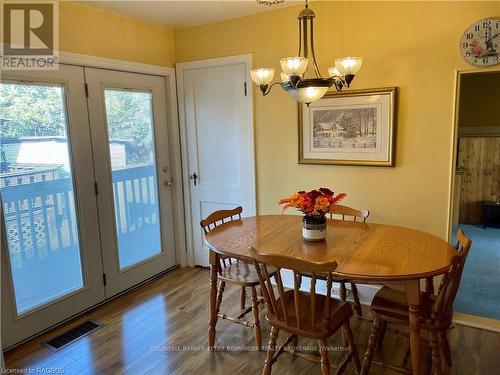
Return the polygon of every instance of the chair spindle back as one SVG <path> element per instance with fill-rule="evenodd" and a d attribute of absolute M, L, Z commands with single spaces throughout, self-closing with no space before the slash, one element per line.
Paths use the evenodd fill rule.
<path fill-rule="evenodd" d="M 229 221 L 233 221 L 236 219 L 241 219 L 241 214 L 243 210 L 241 206 L 239 206 L 232 210 L 219 210 L 212 213 L 207 218 L 200 221 L 200 224 L 206 235 L 212 230 L 219 225 Z"/>
<path fill-rule="evenodd" d="M 330 218 L 333 219 L 334 215 L 342 217 L 342 220 L 346 220 L 346 216 L 352 217 L 353 221 L 360 221 L 365 222 L 371 211 L 364 209 L 366 210 L 360 210 L 354 209 L 350 207 L 342 205 L 334 205 L 330 214 Z"/>
<path fill-rule="evenodd" d="M 291 327 L 306 331 L 314 331 L 320 326 L 328 326 L 331 313 L 331 297 L 324 299 L 323 315 L 319 318 L 316 312 L 319 301 L 316 289 L 316 281 L 319 273 L 323 280 L 326 274 L 326 296 L 331 296 L 333 277 L 332 273 L 337 265 L 336 261 L 320 265 L 294 258 L 259 254 L 255 249 L 251 248 L 250 253 L 253 258 L 263 294 L 268 310 L 269 316 Z M 293 270 L 294 284 L 293 291 L 285 291 L 281 274 L 281 268 Z M 300 291 L 302 284 L 302 272 L 307 272 L 311 280 L 309 296 Z M 274 266 L 277 271 L 273 276 L 269 276 L 268 266 Z M 279 299 L 277 297 L 271 280 L 274 276 Z"/>
<path fill-rule="evenodd" d="M 231 210 L 219 210 L 212 213 L 207 218 L 200 221 L 200 225 L 202 228 L 205 234 L 207 234 L 219 225 L 228 222 L 241 219 L 241 214 L 243 210 L 241 206 L 239 206 Z M 219 263 L 219 273 L 222 268 L 226 268 L 228 265 L 226 261 L 231 265 L 234 260 L 228 257 L 223 257 L 219 255 L 218 257 Z"/>
<path fill-rule="evenodd" d="M 465 263 L 467 257 L 471 246 L 472 241 L 466 236 L 462 230 L 457 231 L 457 242 L 456 246 L 457 252 L 453 257 L 451 262 L 451 266 L 449 270 L 443 277 L 438 292 L 438 296 L 433 308 L 432 317 L 440 322 L 445 322 L 451 318 L 453 304 L 458 291 Z"/>

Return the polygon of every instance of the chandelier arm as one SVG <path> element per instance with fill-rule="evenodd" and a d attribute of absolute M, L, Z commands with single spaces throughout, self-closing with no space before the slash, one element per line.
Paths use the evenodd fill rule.
<path fill-rule="evenodd" d="M 259 85 L 259 87 L 263 95 L 264 96 L 268 95 L 270 92 L 273 86 L 278 85 L 276 84 L 281 84 L 281 82 L 277 81 L 267 85 Z"/>
<path fill-rule="evenodd" d="M 320 72 L 317 64 L 315 54 L 314 47 L 314 43 L 313 24 L 313 18 L 311 18 L 310 21 L 310 25 L 311 31 L 310 29 L 311 37 L 311 54 L 313 62 L 314 68 L 317 78 L 321 78 Z"/>
<path fill-rule="evenodd" d="M 308 59 L 308 46 L 307 42 L 308 38 L 307 27 L 307 20 L 306 18 L 302 18 L 303 37 L 304 49 L 304 58 Z M 307 69 L 306 72 L 303 74 L 307 74 Z"/>
<path fill-rule="evenodd" d="M 299 28 L 299 43 L 298 54 L 297 56 L 301 57 L 302 47 L 302 34 L 301 21 L 299 18 L 298 22 Z"/>
<path fill-rule="evenodd" d="M 338 76 L 333 76 L 335 77 L 330 77 L 334 79 L 334 85 L 337 91 L 342 91 L 343 87 L 345 86 L 345 82 L 343 78 Z"/>
<path fill-rule="evenodd" d="M 342 82 L 345 82 L 344 78 L 342 76 L 334 75 L 335 76 L 331 76 L 329 77 L 335 80 L 338 80 Z"/>

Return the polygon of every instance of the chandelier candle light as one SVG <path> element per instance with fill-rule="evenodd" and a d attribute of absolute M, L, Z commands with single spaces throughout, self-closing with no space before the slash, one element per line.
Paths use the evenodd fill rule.
<path fill-rule="evenodd" d="M 333 207 L 347 195 L 343 192 L 336 195 L 333 191 L 327 188 L 322 188 L 308 192 L 300 191 L 293 194 L 289 197 L 280 200 L 278 204 L 283 205 L 283 211 L 288 208 L 295 208 L 304 214 L 302 234 L 305 241 L 314 242 L 324 241 L 326 237 L 326 214 L 333 212 Z"/>
<path fill-rule="evenodd" d="M 330 87 L 335 86 L 336 90 L 340 91 L 345 87 L 349 87 L 356 74 L 360 69 L 362 62 L 362 57 L 346 57 L 335 60 L 335 64 L 328 69 L 329 77 L 325 78 L 321 76 L 316 60 L 314 49 L 313 19 L 315 18 L 314 12 L 308 8 L 308 4 L 306 0 L 305 8 L 300 12 L 298 17 L 299 23 L 299 49 L 298 56 L 284 58 L 280 60 L 282 70 L 281 75 L 281 82 L 277 82 L 271 83 L 274 77 L 275 69 L 271 68 L 259 68 L 251 71 L 251 77 L 254 82 L 260 89 L 264 96 L 268 94 L 273 86 L 278 84 L 296 100 L 307 104 L 307 105 L 322 98 Z M 309 72 L 311 69 L 314 73 Z"/>

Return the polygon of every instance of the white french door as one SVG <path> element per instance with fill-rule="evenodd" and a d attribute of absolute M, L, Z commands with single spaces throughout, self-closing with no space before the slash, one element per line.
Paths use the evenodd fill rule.
<path fill-rule="evenodd" d="M 175 265 L 173 217 L 164 77 L 61 65 L 58 71 L 2 72 L 0 88 L 0 190 L 2 201 L 2 345 L 8 347 L 94 305 Z"/>
<path fill-rule="evenodd" d="M 92 153 L 84 86 L 83 68 L 62 65 L 58 71 L 19 72 L 2 73 L 0 103 L 1 126 L 0 131 L 1 158 L 0 189 L 2 197 L 2 345 L 7 347 L 69 317 L 103 300 L 105 296 L 101 280 L 102 270 L 97 209 L 94 189 Z"/>
<path fill-rule="evenodd" d="M 171 183 L 165 91 L 165 81 L 162 77 L 98 69 L 84 68 L 88 87 L 88 100 L 94 152 L 96 181 L 98 189 L 98 202 L 101 227 L 101 239 L 107 298 L 160 272 L 175 265 Z M 124 139 L 130 140 L 125 145 Z"/>

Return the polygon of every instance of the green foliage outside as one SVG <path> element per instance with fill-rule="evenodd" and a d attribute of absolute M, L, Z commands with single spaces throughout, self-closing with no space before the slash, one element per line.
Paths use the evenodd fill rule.
<path fill-rule="evenodd" d="M 66 136 L 64 95 L 61 87 L 17 84 L 0 84 L 0 138 L 17 137 Z M 152 146 L 152 107 L 150 94 L 125 91 L 107 91 L 105 96 L 109 136 L 110 140 L 120 140 L 126 142 L 127 164 L 150 164 L 154 159 L 154 150 Z M 1 155 L 5 153 L 0 150 Z"/>
<path fill-rule="evenodd" d="M 121 140 L 129 142 L 127 149 L 127 164 L 133 164 L 137 163 L 144 164 L 151 164 L 154 159 L 154 150 L 152 144 L 152 111 L 151 94 L 126 91 L 106 91 L 105 97 L 109 137 L 110 139 Z"/>
<path fill-rule="evenodd" d="M 0 87 L 0 117 L 1 121 L 0 136 L 5 137 L 48 136 L 64 136 L 65 127 L 64 123 L 65 121 L 62 103 L 62 89 L 58 87 L 10 84 L 2 84 Z"/>

